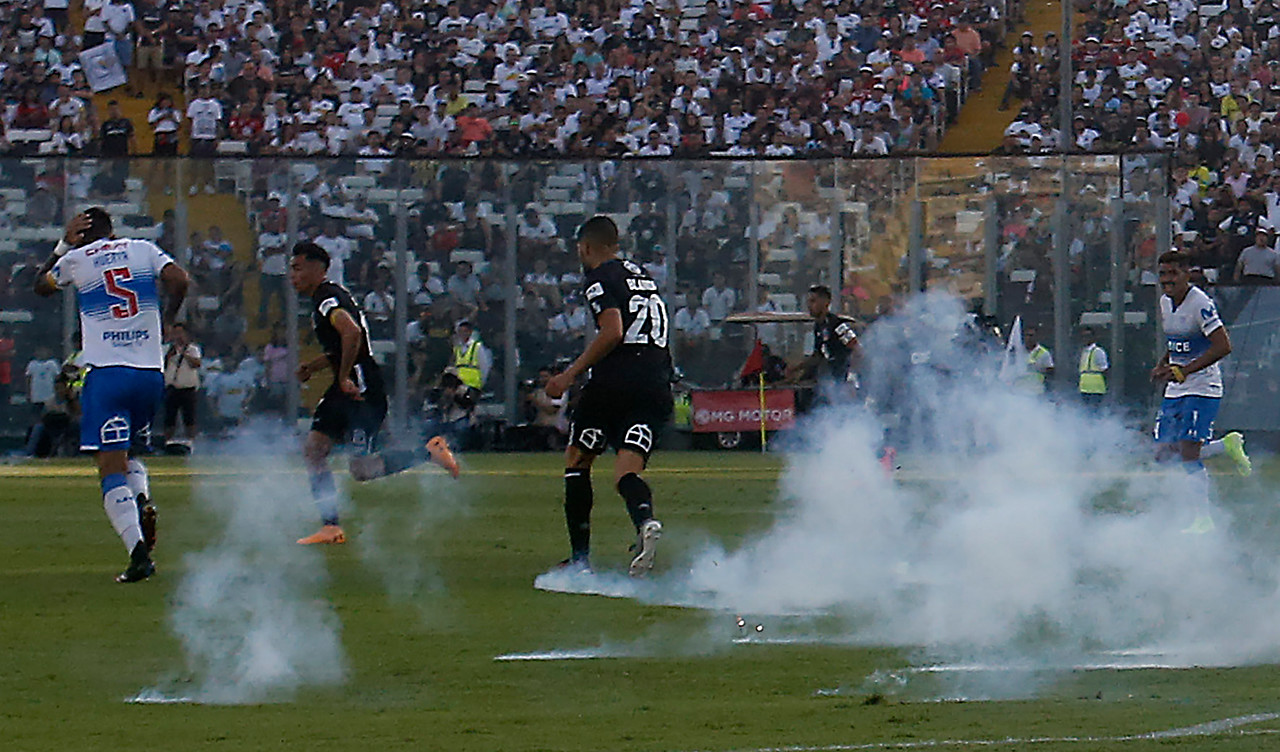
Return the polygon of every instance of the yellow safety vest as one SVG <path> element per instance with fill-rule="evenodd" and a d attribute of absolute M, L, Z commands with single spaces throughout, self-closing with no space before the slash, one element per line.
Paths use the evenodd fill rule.
<path fill-rule="evenodd" d="M 467 386 L 478 390 L 482 388 L 483 378 L 479 365 L 479 352 L 480 342 L 473 339 L 465 349 L 455 345 L 454 350 L 454 365 L 457 371 L 459 379 Z"/>
<path fill-rule="evenodd" d="M 1095 367 L 1094 354 L 1100 349 L 1098 345 L 1094 344 L 1086 347 L 1081 356 L 1079 368 L 1079 393 L 1084 394 L 1091 394 L 1102 395 L 1106 393 L 1106 385 L 1104 373 Z"/>
<path fill-rule="evenodd" d="M 77 395 L 83 390 L 88 370 L 86 366 L 78 366 L 76 378 L 69 384 Z M 63 363 L 63 367 L 74 364 L 77 358 L 82 355 L 82 351 L 74 351 Z"/>
<path fill-rule="evenodd" d="M 1038 345 L 1028 352 L 1027 361 L 1028 371 L 1020 380 L 1020 385 L 1024 390 L 1036 393 L 1044 392 L 1045 385 L 1045 374 L 1036 368 L 1037 363 L 1050 354 L 1043 345 Z"/>

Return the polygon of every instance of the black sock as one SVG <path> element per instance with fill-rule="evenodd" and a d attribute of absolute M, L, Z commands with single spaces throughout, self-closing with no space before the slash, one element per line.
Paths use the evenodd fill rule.
<path fill-rule="evenodd" d="M 637 530 L 645 522 L 653 518 L 651 490 L 645 481 L 638 475 L 634 473 L 628 473 L 618 480 L 617 489 L 619 493 L 625 500 L 628 512 Z"/>
<path fill-rule="evenodd" d="M 589 468 L 566 468 L 564 476 L 565 480 L 565 493 L 564 510 L 573 559 L 587 559 L 590 547 L 590 516 L 593 505 L 593 494 Z"/>

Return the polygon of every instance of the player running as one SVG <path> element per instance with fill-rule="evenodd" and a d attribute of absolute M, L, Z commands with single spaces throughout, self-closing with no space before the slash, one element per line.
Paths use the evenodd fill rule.
<path fill-rule="evenodd" d="M 47 298 L 63 287 L 75 286 L 81 327 L 83 358 L 88 370 L 82 393 L 81 450 L 95 453 L 106 514 L 130 555 L 129 567 L 115 578 L 121 584 L 147 580 L 156 570 L 150 555 L 155 543 L 155 509 L 148 501 L 149 491 L 146 467 L 129 456 L 130 447 L 149 439 L 150 424 L 163 393 L 163 363 L 160 288 L 164 290 L 166 301 L 163 321 L 172 322 L 185 297 L 189 282 L 188 274 L 169 256 L 150 241 L 114 238 L 111 216 L 101 207 L 92 207 L 72 218 L 61 241 L 36 276 L 34 291 Z"/>
<path fill-rule="evenodd" d="M 813 333 L 813 351 L 787 370 L 790 380 L 816 379 L 824 392 L 819 399 L 838 399 L 842 388 L 847 392 L 859 354 L 859 344 L 853 320 L 831 312 L 832 293 L 829 287 L 822 285 L 815 285 L 809 288 L 806 300 L 808 312 L 814 318 Z"/>
<path fill-rule="evenodd" d="M 1187 494 L 1198 509 L 1196 519 L 1185 532 L 1204 533 L 1215 528 L 1210 512 L 1210 481 L 1202 460 L 1202 443 L 1209 440 L 1223 394 L 1223 382 L 1218 362 L 1232 351 L 1227 329 L 1220 320 L 1215 303 L 1198 287 L 1190 285 L 1190 258 L 1179 251 L 1169 251 L 1159 257 L 1159 278 L 1162 294 L 1159 302 L 1161 321 L 1168 349 L 1151 373 L 1153 381 L 1166 383 L 1161 407 L 1155 426 L 1158 459 L 1167 459 L 1179 454 L 1188 478 Z M 1242 438 L 1236 434 L 1223 439 L 1219 446 L 1241 465 L 1247 464 Z"/>
<path fill-rule="evenodd" d="M 634 577 L 651 571 L 662 526 L 653 516 L 651 489 L 640 475 L 674 406 L 670 388 L 672 361 L 668 346 L 668 313 L 655 281 L 634 263 L 618 259 L 619 232 L 612 219 L 598 214 L 582 225 L 577 234 L 577 251 L 585 271 L 584 296 L 594 316 L 598 332 L 582 354 L 565 371 L 549 379 L 545 392 L 553 399 L 561 397 L 581 374 L 589 374 L 574 411 L 566 457 L 564 510 L 572 555 L 561 566 L 589 571 L 590 523 L 593 495 L 590 473 L 593 462 L 611 444 L 617 451 L 614 474 L 616 491 L 622 496 L 638 536 L 629 571 Z"/>
<path fill-rule="evenodd" d="M 312 425 L 304 443 L 304 455 L 309 470 L 312 494 L 321 514 L 322 526 L 316 533 L 298 540 L 302 545 L 346 543 L 346 536 L 340 525 L 336 486 L 327 461 L 335 444 L 351 444 L 359 453 L 350 460 L 351 476 L 361 482 L 394 474 L 431 459 L 458 478 L 459 467 L 443 436 L 433 437 L 422 450 L 389 450 L 374 454 L 373 447 L 387 411 L 387 396 L 380 368 L 372 356 L 365 317 L 346 288 L 325 279 L 331 262 L 327 251 L 310 241 L 295 245 L 290 264 L 291 283 L 296 291 L 311 298 L 314 332 L 324 354 L 299 366 L 297 376 L 303 383 L 325 368 L 331 369 L 334 379 L 315 408 Z"/>

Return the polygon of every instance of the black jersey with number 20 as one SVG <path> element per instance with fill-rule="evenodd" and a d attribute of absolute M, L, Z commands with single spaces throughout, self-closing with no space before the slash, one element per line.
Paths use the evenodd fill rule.
<path fill-rule="evenodd" d="M 584 296 L 598 326 L 601 313 L 614 307 L 621 312 L 624 340 L 591 369 L 589 384 L 608 387 L 669 389 L 673 363 L 668 349 L 669 321 L 666 305 L 653 279 L 634 263 L 614 258 L 587 272 L 584 282 Z"/>

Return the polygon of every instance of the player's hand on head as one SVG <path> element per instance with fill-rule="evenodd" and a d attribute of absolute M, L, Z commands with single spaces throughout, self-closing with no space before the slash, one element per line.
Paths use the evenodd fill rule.
<path fill-rule="evenodd" d="M 65 242 L 73 246 L 79 246 L 84 233 L 91 225 L 91 219 L 86 213 L 80 212 L 73 216 L 67 226 L 64 237 Z"/>

